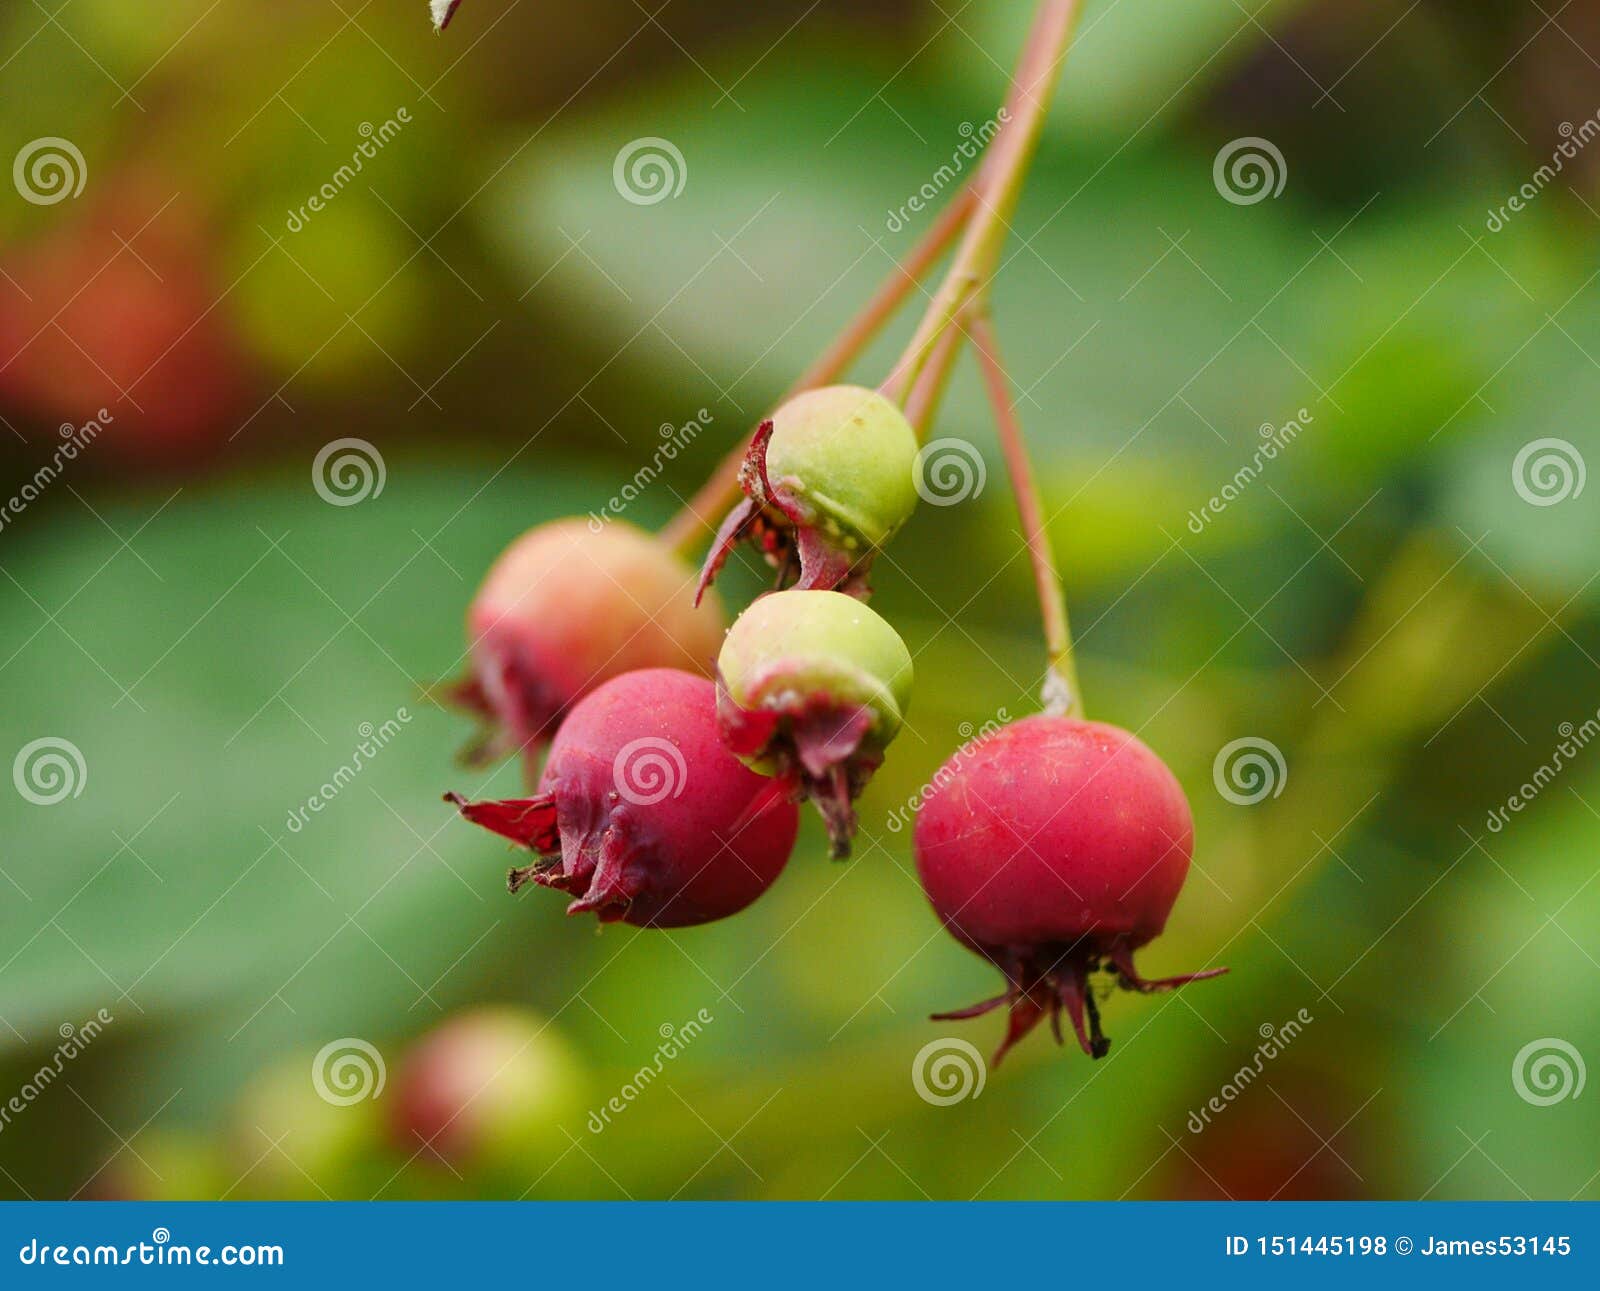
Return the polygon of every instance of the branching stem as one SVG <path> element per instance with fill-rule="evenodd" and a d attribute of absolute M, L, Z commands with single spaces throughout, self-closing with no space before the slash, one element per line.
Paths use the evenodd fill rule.
<path fill-rule="evenodd" d="M 891 269 L 870 300 L 820 356 L 793 383 L 778 401 L 779 405 L 795 395 L 837 380 L 881 332 L 932 268 L 954 243 L 977 205 L 976 181 L 959 192 L 904 260 Z M 748 448 L 748 437 L 729 452 L 712 474 L 675 517 L 661 531 L 667 545 L 686 553 L 740 498 L 739 472 Z"/>

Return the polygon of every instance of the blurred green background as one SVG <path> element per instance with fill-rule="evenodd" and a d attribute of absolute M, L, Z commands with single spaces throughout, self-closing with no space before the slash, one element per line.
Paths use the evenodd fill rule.
<path fill-rule="evenodd" d="M 1198 821 L 1196 869 L 1146 973 L 1229 963 L 1232 975 L 1165 997 L 1108 1000 L 1112 1055 L 1097 1065 L 1036 1035 L 972 1096 L 938 1106 L 912 1080 L 923 1046 L 956 1035 L 990 1052 L 1001 1023 L 925 1020 L 994 991 L 993 972 L 939 931 L 889 819 L 976 724 L 1028 711 L 1042 669 L 1030 583 L 974 371 L 962 368 L 937 431 L 984 448 L 988 487 L 961 506 L 923 508 L 878 568 L 876 604 L 905 634 L 919 670 L 912 720 L 864 799 L 857 859 L 833 866 L 813 819 L 781 884 L 740 918 L 672 935 L 566 921 L 549 895 L 504 896 L 505 848 L 454 819 L 440 792 L 515 792 L 516 766 L 484 778 L 452 764 L 469 724 L 429 703 L 428 687 L 461 671 L 463 611 L 488 561 L 527 525 L 601 507 L 656 449 L 661 425 L 715 419 L 627 515 L 658 524 L 863 300 L 930 217 L 890 218 L 995 110 L 1030 12 L 1026 2 L 467 3 L 443 38 L 408 1 L 42 0 L 0 12 L 0 161 L 54 138 L 79 150 L 82 192 L 45 205 L 0 187 L 0 677 L 4 759 L 47 737 L 82 755 L 59 803 L 0 792 L 0 1108 L 0 1196 L 1060 1197 L 1592 1197 L 1600 1190 L 1600 1098 L 1574 1095 L 1583 1060 L 1600 1057 L 1600 750 L 1557 751 L 1600 708 L 1599 493 L 1576 474 L 1600 453 L 1599 4 L 1191 0 L 1179 14 L 1145 0 L 1090 2 L 996 291 L 996 311 L 1042 468 L 1092 712 L 1142 733 L 1184 780 Z M 450 1164 L 394 1126 L 397 1076 L 421 1035 L 489 1002 L 526 1010 L 532 1043 L 490 1150 Z M 377 446 L 383 487 L 355 505 L 327 505 L 312 484 L 318 451 L 346 436 Z M 682 154 L 682 192 L 647 205 L 625 200 L 612 179 L 619 151 L 654 136 Z M 1284 757 L 1276 794 L 1242 804 L 1218 791 L 1217 754 L 1236 739 L 1268 740 Z M 325 1045 L 360 1039 L 388 1075 L 349 1107 L 319 1097 L 310 1073 Z M 1220 149 L 1257 136 L 1281 154 L 1281 194 L 1230 200 L 1212 174 Z M 293 832 L 289 815 L 387 721 L 399 730 L 326 809 Z M 1302 408 L 1306 429 L 1206 524 L 1189 521 Z M 106 429 L 38 489 L 36 473 L 102 408 Z M 1547 1098 L 1523 1049 L 1543 1040 L 1569 1073 Z M 596 1133 L 589 1119 L 648 1065 L 662 1070 Z M 372 139 L 360 171 L 321 210 L 294 217 Z M 1542 792 L 1494 831 L 1488 817 L 1543 766 Z M 875 383 L 910 327 L 904 319 L 855 373 Z M 1262 1060 L 1263 1036 L 1304 1011 L 1313 1021 Z M 1255 1065 L 1262 1069 L 1195 1130 L 1192 1116 Z M 663 1061 L 664 1036 L 705 1012 L 713 1019 Z M 1533 470 L 1553 450 L 1568 476 Z"/>

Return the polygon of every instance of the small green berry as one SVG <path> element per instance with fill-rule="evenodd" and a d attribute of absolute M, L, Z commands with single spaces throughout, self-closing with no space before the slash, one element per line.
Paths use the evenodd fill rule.
<path fill-rule="evenodd" d="M 915 466 L 918 449 L 915 433 L 901 410 L 878 392 L 861 387 L 840 385 L 813 390 L 790 400 L 776 413 L 766 455 L 766 474 L 775 487 L 787 490 L 815 516 L 815 522 L 844 549 L 863 552 L 883 546 L 913 513 L 918 500 Z"/>
<path fill-rule="evenodd" d="M 708 556 L 701 580 L 702 590 L 708 586 L 736 543 L 750 539 L 779 570 L 780 587 L 792 581 L 798 589 L 864 591 L 871 558 L 911 516 L 917 504 L 917 438 L 903 412 L 878 392 L 863 387 L 840 385 L 811 390 L 788 401 L 754 437 L 740 480 L 748 498 L 727 517 Z"/>
<path fill-rule="evenodd" d="M 855 597 L 825 590 L 790 590 L 767 595 L 754 602 L 729 630 L 718 660 L 719 721 L 727 745 L 757 772 L 795 781 L 796 789 L 816 802 L 828 824 L 835 857 L 847 855 L 856 823 L 852 804 L 883 759 L 885 749 L 900 730 L 914 680 L 911 657 L 902 639 L 882 617 Z"/>

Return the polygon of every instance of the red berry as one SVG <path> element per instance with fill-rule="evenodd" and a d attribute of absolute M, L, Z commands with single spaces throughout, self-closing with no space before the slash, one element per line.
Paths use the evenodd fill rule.
<path fill-rule="evenodd" d="M 559 1124 L 578 1110 L 584 1081 L 574 1059 L 550 1023 L 520 1009 L 492 1005 L 457 1014 L 424 1036 L 406 1056 L 397 1073 L 388 1106 L 390 1136 L 398 1149 L 410 1155 L 426 1144 L 425 1158 L 434 1154 L 452 1164 L 465 1167 L 519 1161 L 523 1169 L 566 1146 Z"/>
<path fill-rule="evenodd" d="M 1005 995 L 939 1018 L 966 1018 L 1009 1005 L 1009 1028 L 995 1063 L 1047 1013 L 1060 1040 L 1060 1009 L 1065 1006 L 1084 1051 L 1097 1058 L 1108 1051 L 1087 974 L 1105 966 L 1126 990 L 1157 991 L 1227 971 L 1222 969 L 1152 982 L 1139 977 L 1131 955 L 1160 934 L 1187 875 L 1193 848 L 1193 820 L 1181 786 L 1161 760 L 1134 735 L 1108 724 L 1039 714 L 963 746 L 936 775 L 914 831 L 915 855 L 923 886 L 937 914 L 957 940 L 995 964 L 1008 979 Z"/>
<path fill-rule="evenodd" d="M 710 681 L 671 669 L 647 669 L 611 680 L 578 702 L 556 736 L 535 799 L 472 803 L 450 795 L 467 818 L 540 854 L 536 863 L 510 872 L 513 893 L 530 881 L 574 895 L 568 914 L 594 911 L 602 922 L 623 921 L 639 926 L 678 927 L 710 922 L 743 910 L 775 881 L 788 860 L 798 830 L 798 812 L 782 783 L 754 774 L 723 746 L 718 732 L 715 689 Z"/>
<path fill-rule="evenodd" d="M 172 189 L 160 181 L 125 173 L 110 180 L 101 201 L 0 260 L 0 396 L 37 418 L 80 424 L 105 407 L 113 419 L 102 439 L 112 452 L 141 465 L 189 465 L 222 443 L 247 381 L 246 358 L 219 302 L 228 294 L 211 270 L 208 233 L 202 216 L 171 199 Z"/>
<path fill-rule="evenodd" d="M 472 656 L 472 676 L 454 689 L 454 700 L 488 720 L 491 732 L 465 752 L 468 762 L 486 762 L 549 739 L 572 704 L 602 682 L 637 669 L 670 667 L 708 672 L 720 645 L 725 619 L 717 601 L 695 609 L 688 596 L 693 571 L 654 535 L 618 520 L 604 524 L 572 518 L 536 527 L 519 537 L 494 564 L 468 611 L 467 630 Z"/>

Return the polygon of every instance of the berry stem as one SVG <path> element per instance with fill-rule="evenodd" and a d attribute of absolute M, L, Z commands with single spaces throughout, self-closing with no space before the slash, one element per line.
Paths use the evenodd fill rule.
<path fill-rule="evenodd" d="M 959 350 L 959 344 L 941 346 L 942 336 L 958 326 L 967 306 L 986 295 L 1053 98 L 1059 65 L 1065 59 L 1079 5 L 1078 0 L 1041 0 L 1008 97 L 1007 115 L 981 171 L 980 209 L 974 213 L 953 263 L 907 347 L 881 388 L 901 403 L 908 402 L 928 368 L 949 367 Z M 944 380 L 936 375 L 931 388 L 941 388 Z"/>
<path fill-rule="evenodd" d="M 932 357 L 921 378 L 907 396 L 903 410 L 919 441 L 924 440 L 954 369 L 954 358 L 963 338 L 962 329 L 958 326 L 949 329 L 940 337 Z"/>
<path fill-rule="evenodd" d="M 973 306 L 963 320 L 971 335 L 993 413 L 1034 574 L 1044 627 L 1049 669 L 1044 687 L 1045 711 L 1081 718 L 1084 714 L 1075 661 L 1065 594 L 1048 539 L 1037 478 L 1011 395 L 1009 378 L 999 352 L 996 331 L 986 310 Z"/>
<path fill-rule="evenodd" d="M 885 327 L 936 262 L 947 252 L 967 223 L 978 202 L 976 181 L 960 190 L 907 256 L 893 267 L 865 305 L 821 355 L 793 383 L 778 400 L 779 405 L 798 394 L 830 383 L 843 374 Z M 740 498 L 739 474 L 749 447 L 748 437 L 733 448 L 681 510 L 660 532 L 666 544 L 687 554 Z"/>

